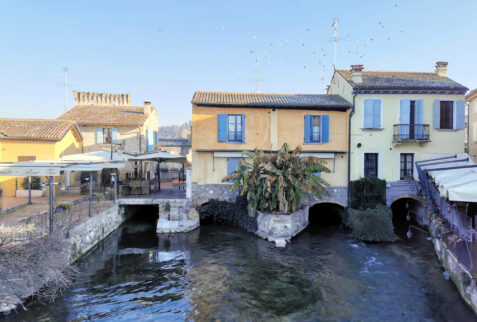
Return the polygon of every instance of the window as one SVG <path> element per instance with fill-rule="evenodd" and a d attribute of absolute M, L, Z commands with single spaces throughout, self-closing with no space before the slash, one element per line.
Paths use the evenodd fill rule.
<path fill-rule="evenodd" d="M 414 177 L 413 172 L 414 159 L 414 155 L 411 153 L 404 153 L 400 154 L 400 180 L 404 180 L 411 179 Z"/>
<path fill-rule="evenodd" d="M 440 128 L 443 129 L 453 129 L 453 102 L 451 101 L 440 101 Z"/>
<path fill-rule="evenodd" d="M 227 135 L 227 141 L 232 142 L 241 142 L 242 140 L 242 115 L 229 114 L 228 116 L 227 114 L 227 123 L 228 125 L 227 130 L 228 128 Z"/>
<path fill-rule="evenodd" d="M 313 115 L 310 117 L 311 123 L 311 133 L 310 142 L 316 143 L 320 143 L 321 141 L 321 117 L 319 116 Z"/>
<path fill-rule="evenodd" d="M 377 178 L 378 176 L 378 153 L 365 153 L 364 156 L 364 176 L 370 178 Z"/>
<path fill-rule="evenodd" d="M 108 144 L 112 143 L 112 129 L 110 128 L 103 128 L 103 144 Z"/>
<path fill-rule="evenodd" d="M 380 129 L 381 127 L 381 100 L 379 99 L 365 99 L 364 102 L 364 115 L 363 128 L 368 129 Z"/>

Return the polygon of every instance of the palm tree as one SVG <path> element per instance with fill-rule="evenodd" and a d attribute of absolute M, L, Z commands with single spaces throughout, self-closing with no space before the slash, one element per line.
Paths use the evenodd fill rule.
<path fill-rule="evenodd" d="M 289 214 L 296 211 L 300 206 L 302 200 L 308 202 L 307 192 L 321 199 L 321 195 L 329 195 L 324 186 L 330 186 L 327 182 L 315 174 L 325 172 L 329 174 L 330 170 L 323 165 L 323 161 L 315 157 L 300 157 L 301 147 L 296 148 L 291 153 L 289 145 L 285 143 L 277 153 L 265 153 L 261 150 L 256 150 L 252 153 L 246 152 L 246 159 L 240 161 L 236 171 L 224 178 L 222 182 L 234 181 L 230 191 L 241 188 L 240 195 L 246 195 L 248 204 L 251 208 L 265 212 L 284 214 Z"/>

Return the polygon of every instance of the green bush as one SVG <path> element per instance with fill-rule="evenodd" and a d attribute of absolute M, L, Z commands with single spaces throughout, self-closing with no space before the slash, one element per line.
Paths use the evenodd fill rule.
<path fill-rule="evenodd" d="M 41 181 L 40 177 L 36 176 L 32 176 L 31 179 L 31 189 L 34 190 L 40 190 L 42 189 L 41 185 Z M 24 190 L 28 190 L 29 188 L 29 178 L 27 177 L 23 178 L 22 187 Z"/>
<path fill-rule="evenodd" d="M 397 240 L 398 238 L 394 233 L 394 229 L 392 221 L 392 213 L 390 209 L 380 205 L 378 205 L 376 209 L 352 210 L 348 219 L 347 224 L 351 230 L 350 237 L 364 241 L 373 242 L 392 242 Z"/>
<path fill-rule="evenodd" d="M 330 185 L 320 177 L 314 174 L 324 172 L 328 173 L 331 171 L 323 165 L 321 160 L 315 157 L 299 157 L 302 148 L 298 147 L 292 152 L 286 142 L 277 153 L 265 153 L 259 149 L 252 153 L 246 153 L 247 159 L 240 161 L 237 170 L 225 178 L 222 182 L 232 181 L 234 182 L 230 190 L 240 189 L 240 195 L 246 196 L 248 204 L 253 209 L 269 213 L 288 214 L 297 210 L 300 206 L 302 201 L 308 201 L 307 193 L 312 194 L 320 199 L 323 194 L 329 194 L 324 187 Z"/>
<path fill-rule="evenodd" d="M 361 178 L 358 180 L 351 182 L 351 199 L 350 204 L 352 209 L 365 209 L 370 208 L 374 209 L 379 205 L 386 205 L 386 181 L 376 178 Z"/>

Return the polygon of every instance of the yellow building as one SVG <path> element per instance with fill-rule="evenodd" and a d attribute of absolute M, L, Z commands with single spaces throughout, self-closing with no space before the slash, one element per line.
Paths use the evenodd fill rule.
<path fill-rule="evenodd" d="M 322 173 L 323 178 L 331 184 L 332 198 L 346 206 L 348 154 L 348 120 L 351 104 L 338 95 L 267 94 L 255 93 L 196 92 L 192 100 L 192 181 L 194 198 L 200 199 L 225 197 L 230 186 L 222 183 L 222 179 L 236 169 L 238 162 L 243 156 L 243 152 L 258 149 L 269 151 L 276 151 L 286 142 L 293 148 L 299 145 L 303 148 L 303 154 L 315 156 L 326 161 L 331 173 Z"/>
<path fill-rule="evenodd" d="M 468 151 L 470 156 L 472 157 L 473 161 L 477 163 L 477 89 L 473 89 L 466 97 L 466 101 L 468 102 L 468 118 L 467 122 L 468 126 Z"/>
<path fill-rule="evenodd" d="M 82 152 L 82 137 L 78 127 L 75 122 L 64 120 L 34 119 L 0 119 L 0 162 L 9 162 L 43 160 L 46 161 L 57 160 L 63 156 Z M 14 196 L 16 192 L 16 187 L 20 189 L 23 178 L 5 177 L 0 177 L 0 187 L 3 191 L 4 196 Z"/>
<path fill-rule="evenodd" d="M 465 105 L 464 98 L 467 88 L 447 77 L 447 62 L 438 62 L 435 72 L 412 72 L 366 71 L 362 65 L 353 65 L 350 70 L 340 69 L 336 70 L 328 90 L 328 94 L 338 94 L 354 104 L 351 116 L 350 157 L 350 179 L 355 180 L 361 177 L 379 177 L 390 183 L 410 178 L 417 178 L 415 162 L 424 159 L 443 154 L 464 153 L 465 129 Z"/>

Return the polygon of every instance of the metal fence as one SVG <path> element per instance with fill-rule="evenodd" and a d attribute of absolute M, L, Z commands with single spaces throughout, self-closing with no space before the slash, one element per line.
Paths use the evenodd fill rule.
<path fill-rule="evenodd" d="M 52 218 L 50 218 L 49 212 L 45 211 L 34 215 L 15 224 L 4 228 L 9 233 L 4 233 L 0 236 L 0 240 L 7 238 L 12 242 L 16 243 L 21 242 L 28 242 L 46 235 L 53 231 L 62 230 L 67 234 L 71 228 L 90 217 L 89 207 L 90 203 L 88 198 L 83 198 L 73 202 L 56 205 L 54 209 Z M 99 200 L 96 198 L 92 203 L 92 209 L 91 216 L 94 216 L 110 208 L 114 205 L 114 201 L 110 200 Z M 1 229 L 0 234 L 2 234 Z"/>

